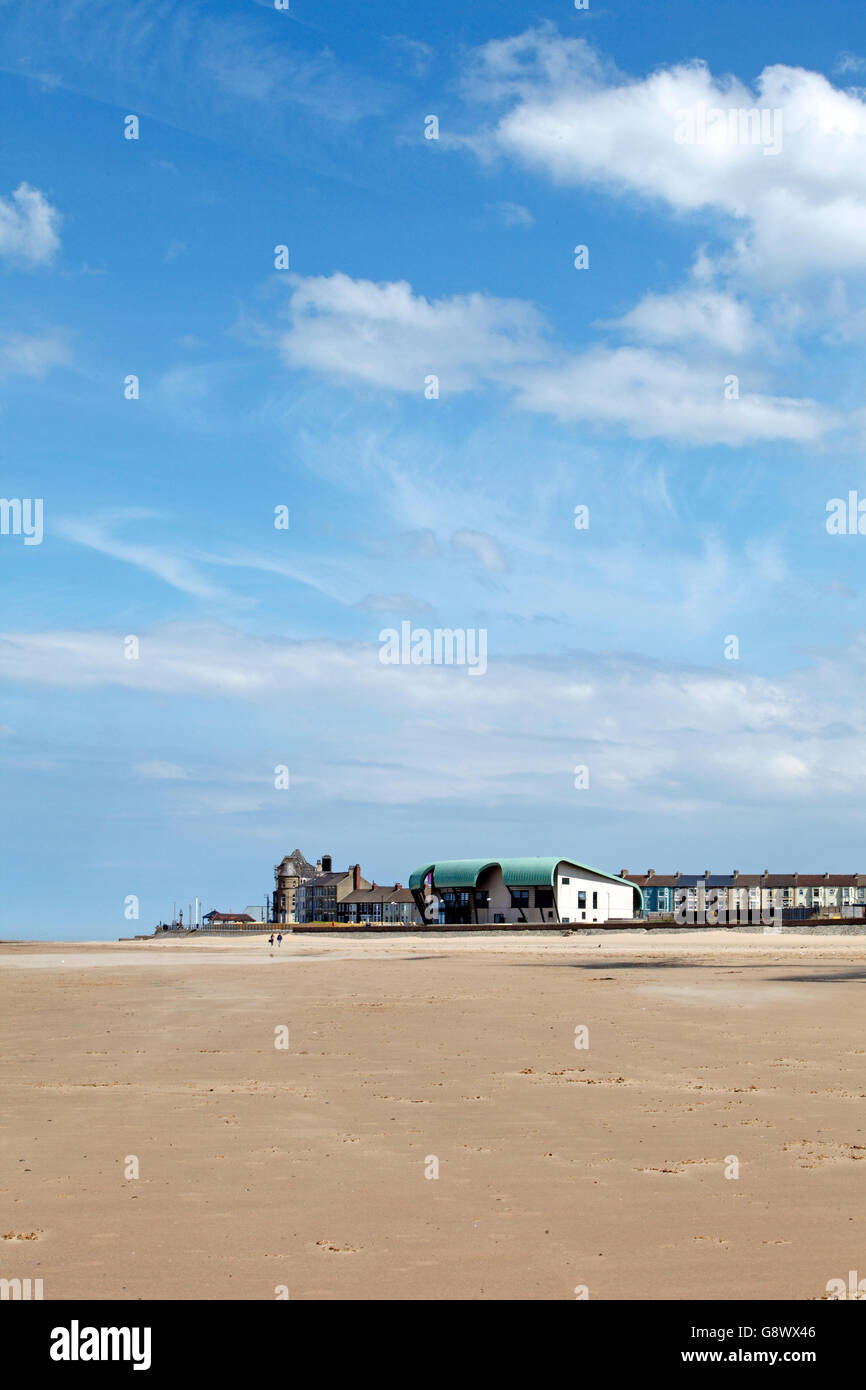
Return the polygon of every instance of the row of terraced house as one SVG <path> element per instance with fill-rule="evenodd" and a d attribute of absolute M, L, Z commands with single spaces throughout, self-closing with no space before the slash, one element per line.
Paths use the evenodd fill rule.
<path fill-rule="evenodd" d="M 623 870 L 620 876 L 640 887 L 644 898 L 644 910 L 649 917 L 672 917 L 684 913 L 702 915 L 708 911 L 744 916 L 769 912 L 780 913 L 786 919 L 863 917 L 866 913 L 866 874 L 852 873 L 845 874 L 757 873 L 712 874 L 708 869 L 702 874 L 657 874 L 651 869 L 644 874 L 636 874 Z"/>

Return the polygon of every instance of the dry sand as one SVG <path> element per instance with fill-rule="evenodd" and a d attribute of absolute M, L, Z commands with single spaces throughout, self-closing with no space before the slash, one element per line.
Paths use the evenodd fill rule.
<path fill-rule="evenodd" d="M 863 1026 L 866 938 L 745 936 L 718 932 L 649 937 L 343 939 L 290 937 L 272 955 L 265 940 L 0 945 L 3 1140 L 0 1179 L 0 1278 L 43 1278 L 44 1298 L 273 1299 L 280 1285 L 295 1299 L 572 1299 L 583 1284 L 592 1299 L 822 1298 L 829 1279 L 866 1274 L 866 1031 Z M 589 1029 L 589 1049 L 575 1049 L 575 1028 Z M 140 1178 L 123 1176 L 130 1155 L 138 1158 Z M 282 1025 L 289 1028 L 289 1050 L 273 1045 Z M 438 1159 L 439 1179 L 425 1178 L 429 1157 Z M 739 1178 L 724 1177 L 730 1156 L 739 1161 Z"/>

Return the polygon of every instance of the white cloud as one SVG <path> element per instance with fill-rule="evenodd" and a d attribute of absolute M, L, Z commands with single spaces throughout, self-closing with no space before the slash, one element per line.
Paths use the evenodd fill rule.
<path fill-rule="evenodd" d="M 497 102 L 509 97 L 527 98 L 537 87 L 598 86 L 613 70 L 584 38 L 561 38 L 552 24 L 545 24 L 522 34 L 489 41 L 470 54 L 461 84 L 464 93 L 470 100 Z"/>
<path fill-rule="evenodd" d="M 715 77 L 702 61 L 663 68 L 638 81 L 604 73 L 583 54 L 577 62 L 573 40 L 560 39 L 549 27 L 486 48 L 474 60 L 487 70 L 494 52 L 493 73 L 509 70 L 511 77 L 492 84 L 493 93 L 512 103 L 495 126 L 466 141 L 484 157 L 505 153 L 567 185 L 594 184 L 663 201 L 678 213 L 718 211 L 730 219 L 731 265 L 778 283 L 818 270 L 866 268 L 866 100 L 859 90 L 838 90 L 822 74 L 782 65 L 767 66 L 756 80 L 754 90 L 730 77 Z M 779 138 L 743 139 L 712 118 L 705 122 L 706 139 L 699 138 L 701 112 L 752 110 L 781 111 Z M 680 143 L 688 113 L 696 122 L 694 143 Z"/>
<path fill-rule="evenodd" d="M 486 676 L 472 681 L 460 667 L 385 667 L 378 661 L 378 644 L 265 640 L 220 627 L 176 625 L 143 633 L 141 661 L 125 661 L 121 632 L 7 633 L 0 640 L 0 670 L 9 681 L 82 689 L 110 686 L 182 697 L 208 695 L 231 701 L 264 701 L 284 709 L 287 699 L 306 728 L 327 730 L 329 768 L 339 767 L 340 797 L 387 803 L 428 799 L 432 751 L 435 755 L 437 798 L 468 798 L 471 804 L 526 803 L 527 787 L 546 802 L 576 807 L 571 770 L 576 762 L 590 766 L 592 799 L 585 804 L 677 811 L 699 806 L 787 805 L 789 796 L 808 798 L 831 782 L 838 802 L 858 806 L 861 792 L 858 770 L 866 754 L 866 724 L 860 694 L 866 670 L 866 640 L 777 678 L 653 662 L 629 656 L 595 656 L 582 652 L 538 659 L 490 659 Z M 183 769 L 157 761 L 140 765 L 141 775 L 181 781 Z M 381 728 L 388 728 L 389 764 L 371 779 L 366 764 L 381 763 Z M 316 774 L 334 780 L 317 759 Z"/>
<path fill-rule="evenodd" d="M 0 373 L 17 374 L 40 378 L 52 367 L 68 363 L 71 357 L 67 343 L 60 334 L 32 335 L 17 333 L 0 334 Z"/>
<path fill-rule="evenodd" d="M 486 533 L 468 529 L 463 529 L 454 533 L 451 538 L 451 549 L 468 553 L 474 557 L 483 569 L 491 573 L 502 573 L 508 569 L 508 563 L 503 549 L 495 538 Z"/>
<path fill-rule="evenodd" d="M 384 42 L 394 51 L 405 67 L 409 68 L 416 76 L 423 76 L 427 71 L 435 55 L 435 50 L 428 44 L 422 41 L 410 38 L 404 35 L 385 36 Z"/>
<path fill-rule="evenodd" d="M 60 216 L 38 189 L 23 181 L 8 198 L 0 198 L 0 255 L 29 267 L 47 264 L 52 260 L 60 245 L 58 230 Z"/>
<path fill-rule="evenodd" d="M 105 521 L 98 519 L 83 521 L 70 519 L 56 521 L 54 530 L 65 539 L 127 564 L 143 569 L 178 590 L 198 598 L 228 600 L 233 596 L 206 580 L 192 561 L 174 550 L 169 550 L 140 541 L 121 540 L 112 535 Z M 134 512 L 119 519 L 140 524 L 148 519 L 148 514 L 138 517 Z"/>
<path fill-rule="evenodd" d="M 487 209 L 496 215 L 503 222 L 506 227 L 530 227 L 534 221 L 532 214 L 525 206 L 512 202 L 504 201 L 485 205 Z"/>
<path fill-rule="evenodd" d="M 363 597 L 356 606 L 360 610 L 373 613 L 399 614 L 406 618 L 431 616 L 433 610 L 430 604 L 411 595 L 399 593 L 371 593 Z"/>
<path fill-rule="evenodd" d="M 660 302 L 658 315 L 651 301 L 645 301 L 619 324 L 649 334 L 654 317 L 658 334 L 666 340 L 710 335 L 713 313 L 720 313 L 727 340 L 721 345 L 730 357 L 700 363 L 645 348 L 595 349 L 572 356 L 547 341 L 545 323 L 533 305 L 522 301 L 494 299 L 478 293 L 429 302 L 405 282 L 375 284 L 338 273 L 330 277 L 295 278 L 290 307 L 291 328 L 279 341 L 285 361 L 338 378 L 421 395 L 426 376 L 436 374 L 444 391 L 463 391 L 491 384 L 515 394 L 516 403 L 527 410 L 548 412 L 563 420 L 586 420 L 601 425 L 621 425 L 637 438 L 661 437 L 706 444 L 775 439 L 814 442 L 836 423 L 834 415 L 812 401 L 785 398 L 754 392 L 743 380 L 738 401 L 724 400 L 732 344 L 749 333 L 749 313 L 732 299 L 698 289 Z"/>
<path fill-rule="evenodd" d="M 518 389 L 518 403 L 526 409 L 551 413 L 563 421 L 586 420 L 599 425 L 621 425 L 637 438 L 665 438 L 700 444 L 737 444 L 772 439 L 808 443 L 818 440 L 838 422 L 835 415 L 813 401 L 771 396 L 747 391 L 747 382 L 741 382 L 739 399 L 725 399 L 725 378 L 727 372 L 648 349 L 627 347 L 616 349 L 596 348 L 561 365 L 526 372 Z"/>
<path fill-rule="evenodd" d="M 294 277 L 290 305 L 291 328 L 280 339 L 281 351 L 287 363 L 398 390 L 415 391 L 422 396 L 426 376 L 437 375 L 443 390 L 466 391 L 498 376 L 504 369 L 544 358 L 543 321 L 533 306 L 523 301 L 498 299 L 477 293 L 430 301 L 414 292 L 408 282 L 375 283 L 338 273 L 328 277 Z"/>
<path fill-rule="evenodd" d="M 134 770 L 137 775 L 146 779 L 171 781 L 188 780 L 189 775 L 184 768 L 176 764 L 159 760 L 147 762 L 142 762 L 135 765 Z"/>
<path fill-rule="evenodd" d="M 866 69 L 866 59 L 863 58 L 850 51 L 843 51 L 838 55 L 837 60 L 834 66 L 834 70 L 841 73 L 852 72 L 859 72 Z"/>
<path fill-rule="evenodd" d="M 80 0 L 60 6 L 28 6 L 19 23 L 5 23 L 0 60 L 1 70 L 44 83 L 46 74 L 61 73 L 61 88 L 204 135 L 223 144 L 227 139 L 248 150 L 250 141 L 274 155 L 291 133 L 297 140 L 299 119 L 308 118 L 306 129 L 334 122 L 352 122 L 383 110 L 390 97 L 380 73 L 372 76 L 340 60 L 326 44 L 298 45 L 286 31 L 294 17 L 289 11 L 270 25 L 222 6 L 200 23 L 188 8 L 160 0 L 141 0 L 122 12 L 113 0 Z"/>
<path fill-rule="evenodd" d="M 618 320 L 604 326 L 618 328 L 637 340 L 654 345 L 706 343 L 719 350 L 740 354 L 752 349 L 761 338 L 749 305 L 729 294 L 701 286 L 684 288 L 669 294 L 648 293 L 635 307 Z"/>

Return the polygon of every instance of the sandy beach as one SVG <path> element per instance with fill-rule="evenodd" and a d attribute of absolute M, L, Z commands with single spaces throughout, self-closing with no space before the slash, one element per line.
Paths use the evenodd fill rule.
<path fill-rule="evenodd" d="M 42 1278 L 45 1299 L 274 1299 L 283 1287 L 292 1299 L 572 1299 L 585 1286 L 591 1299 L 821 1299 L 828 1280 L 866 1271 L 866 1043 L 862 1022 L 866 938 L 747 935 L 721 932 L 663 936 L 382 938 L 287 937 L 279 952 L 264 939 L 72 944 L 0 943 L 3 1132 L 0 1183 L 0 1278 Z"/>

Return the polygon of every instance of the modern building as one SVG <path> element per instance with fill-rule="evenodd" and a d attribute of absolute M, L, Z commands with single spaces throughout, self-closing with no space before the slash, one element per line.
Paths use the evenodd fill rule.
<path fill-rule="evenodd" d="M 339 904 L 351 893 L 360 889 L 369 889 L 372 885 L 361 876 L 359 864 L 342 871 L 333 871 L 331 857 L 326 855 L 319 861 L 311 877 L 300 879 L 294 891 L 294 919 L 298 924 L 319 921 L 337 921 Z"/>
<path fill-rule="evenodd" d="M 380 924 L 388 926 L 408 927 L 420 925 L 422 919 L 415 904 L 412 892 L 398 883 L 391 887 L 381 887 L 374 882 L 369 888 L 360 888 L 349 893 L 337 904 L 337 920 L 347 923 L 368 924 Z"/>
<path fill-rule="evenodd" d="M 581 925 L 613 919 L 628 920 L 643 912 L 643 894 L 639 884 L 568 859 L 551 858 L 516 858 L 491 861 L 486 859 L 441 861 L 420 866 L 412 874 L 408 883 L 422 921 L 447 925 Z"/>

